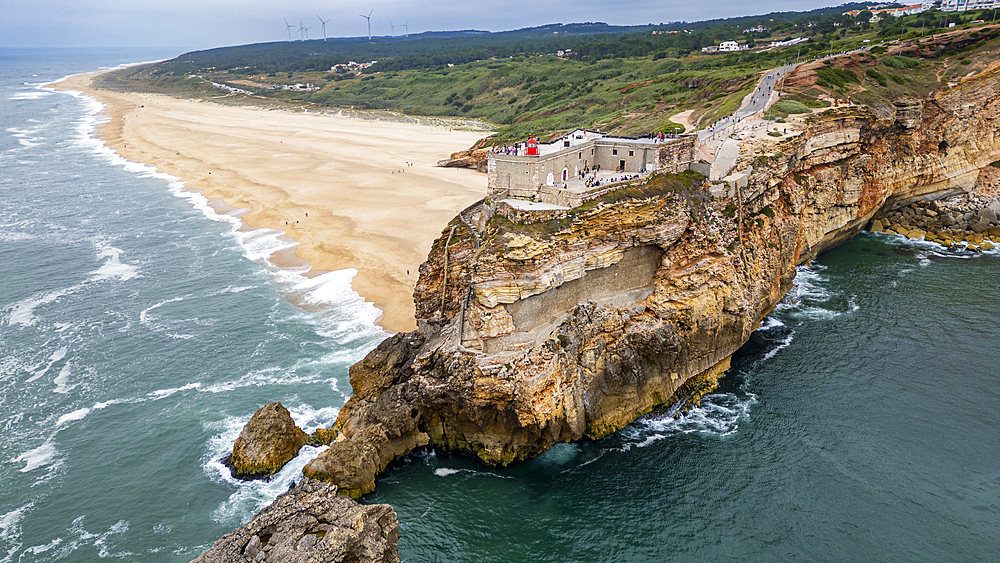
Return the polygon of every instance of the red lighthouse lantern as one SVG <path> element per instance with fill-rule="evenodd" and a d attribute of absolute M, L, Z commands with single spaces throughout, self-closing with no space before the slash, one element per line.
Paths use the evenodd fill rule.
<path fill-rule="evenodd" d="M 539 156 L 538 147 L 538 142 L 532 135 L 529 139 L 526 144 L 526 156 Z"/>

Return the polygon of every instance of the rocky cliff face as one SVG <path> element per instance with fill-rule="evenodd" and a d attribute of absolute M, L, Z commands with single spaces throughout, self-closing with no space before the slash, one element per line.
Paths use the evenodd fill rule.
<path fill-rule="evenodd" d="M 750 172 L 746 187 L 732 186 L 727 197 L 711 198 L 699 185 L 684 185 L 691 177 L 659 178 L 643 188 L 615 192 L 551 221 L 515 226 L 480 204 L 456 217 L 433 247 L 414 293 L 419 330 L 388 339 L 349 372 L 355 393 L 339 414 L 332 446 L 304 469 L 307 476 L 336 483 L 345 492 L 356 494 L 373 490 L 375 477 L 391 460 L 425 444 L 471 454 L 488 464 L 506 464 L 534 456 L 557 442 L 605 436 L 660 405 L 680 407 L 699 398 L 727 368 L 732 355 L 791 286 L 797 266 L 854 236 L 881 210 L 922 198 L 957 194 L 972 188 L 981 168 L 1000 157 L 1000 74 L 994 69 L 929 100 L 908 100 L 874 111 L 857 107 L 819 113 L 805 132 L 747 157 L 737 167 Z"/>

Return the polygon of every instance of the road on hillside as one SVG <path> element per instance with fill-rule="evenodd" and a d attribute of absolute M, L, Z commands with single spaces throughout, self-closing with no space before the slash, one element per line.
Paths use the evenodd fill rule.
<path fill-rule="evenodd" d="M 697 132 L 699 141 L 704 141 L 711 137 L 719 138 L 728 136 L 727 130 L 736 125 L 744 119 L 767 108 L 770 100 L 779 80 L 803 63 L 793 63 L 771 70 L 762 78 L 754 91 L 748 104 L 740 108 L 733 114 L 718 121 L 706 128 Z M 851 55 L 871 48 L 865 47 L 856 50 L 829 55 L 819 60 Z"/>

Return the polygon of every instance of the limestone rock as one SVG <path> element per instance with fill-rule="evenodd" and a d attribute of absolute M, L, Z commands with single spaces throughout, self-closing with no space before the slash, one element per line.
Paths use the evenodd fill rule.
<path fill-rule="evenodd" d="M 271 402 L 257 410 L 242 430 L 234 444 L 232 452 L 225 462 L 230 468 L 234 477 L 248 479 L 263 477 L 275 473 L 297 454 L 300 448 L 309 442 L 309 436 L 295 425 L 287 409 L 277 402 Z"/>
<path fill-rule="evenodd" d="M 384 504 L 362 505 L 347 497 L 337 494 L 337 486 L 306 478 L 296 486 L 280 496 L 269 506 L 254 516 L 248 523 L 225 535 L 192 563 L 298 563 L 305 562 L 328 563 L 353 563 L 357 562 L 398 563 L 398 520 L 392 507 Z"/>
<path fill-rule="evenodd" d="M 439 161 L 437 165 L 441 167 L 462 167 L 473 168 L 481 172 L 487 172 L 489 154 L 489 149 L 483 148 L 473 149 L 457 152 L 452 154 L 449 159 Z"/>
<path fill-rule="evenodd" d="M 359 493 L 373 489 L 376 475 L 396 458 L 423 444 L 475 456 L 489 465 L 503 465 L 534 456 L 557 443 L 607 435 L 657 406 L 683 405 L 698 398 L 727 367 L 729 360 L 791 286 L 797 266 L 850 239 L 875 218 L 887 231 L 959 241 L 968 236 L 967 221 L 989 222 L 970 198 L 955 207 L 935 200 L 969 193 L 985 166 L 999 158 L 1000 67 L 963 81 L 962 86 L 920 101 L 904 101 L 888 118 L 863 107 L 838 108 L 817 114 L 800 135 L 781 141 L 780 151 L 755 164 L 740 192 L 707 199 L 707 185 L 657 192 L 648 184 L 642 198 L 621 195 L 568 211 L 562 220 L 527 224 L 487 221 L 474 234 L 464 222 L 455 219 L 433 245 L 414 291 L 419 345 L 397 338 L 386 340 L 350 373 L 356 393 L 338 414 L 336 441 L 305 468 L 306 475 L 340 484 L 344 492 Z"/>

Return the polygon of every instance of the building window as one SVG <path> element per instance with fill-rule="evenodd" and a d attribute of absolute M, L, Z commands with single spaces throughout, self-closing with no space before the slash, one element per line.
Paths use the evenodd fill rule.
<path fill-rule="evenodd" d="M 635 156 L 634 155 L 634 150 L 629 150 L 628 152 L 628 156 L 631 157 Z"/>
<path fill-rule="evenodd" d="M 618 153 L 617 149 L 612 149 L 612 155 L 617 155 Z"/>
<path fill-rule="evenodd" d="M 579 152 L 578 159 L 582 159 L 582 152 L 583 151 Z"/>

